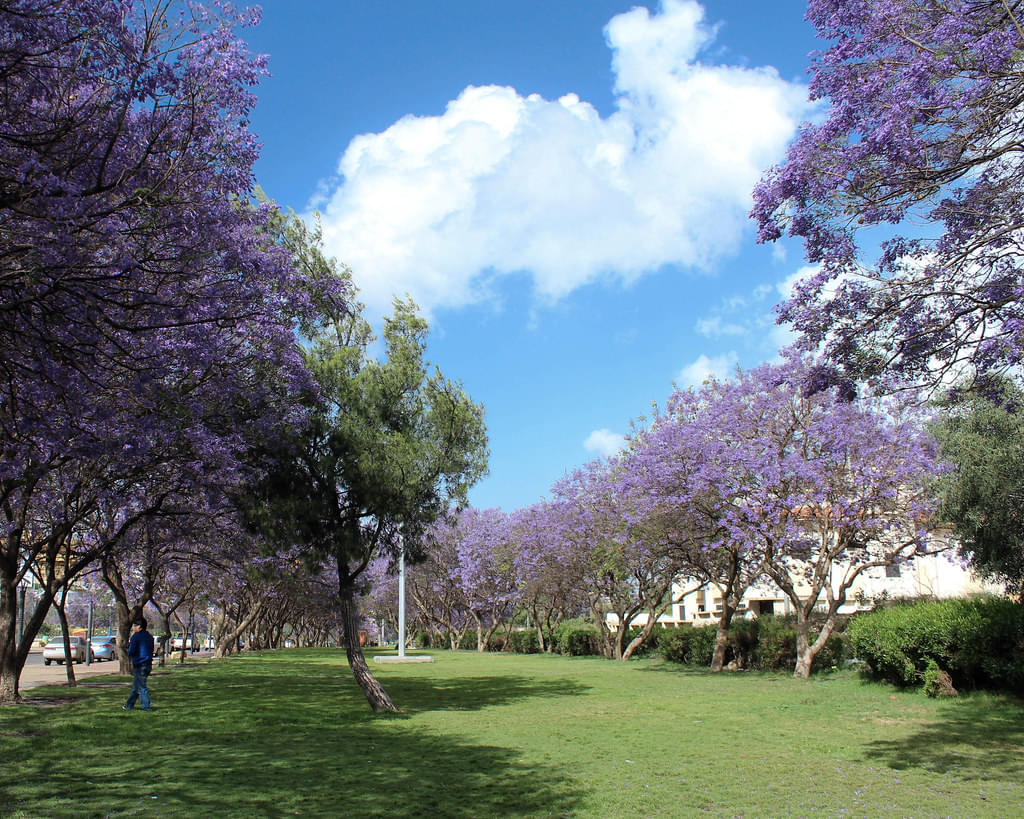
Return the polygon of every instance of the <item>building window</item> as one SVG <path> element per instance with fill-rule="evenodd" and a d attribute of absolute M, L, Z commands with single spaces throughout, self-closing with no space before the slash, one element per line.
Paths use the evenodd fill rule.
<path fill-rule="evenodd" d="M 888 578 L 897 578 L 901 576 L 901 569 L 900 564 L 890 564 L 885 566 L 885 576 Z"/>

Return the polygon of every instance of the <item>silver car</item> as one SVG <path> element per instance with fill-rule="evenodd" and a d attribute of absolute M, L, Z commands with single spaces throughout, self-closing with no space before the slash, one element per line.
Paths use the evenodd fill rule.
<path fill-rule="evenodd" d="M 44 647 L 43 652 L 44 664 L 49 665 L 54 661 L 62 665 L 65 660 L 65 650 L 63 637 L 58 636 L 51 639 Z M 84 638 L 80 636 L 70 636 L 71 662 L 85 662 L 88 647 Z"/>
<path fill-rule="evenodd" d="M 114 635 L 106 635 L 104 636 L 93 636 L 91 640 L 92 656 L 94 661 L 113 660 L 118 660 L 116 638 Z"/>

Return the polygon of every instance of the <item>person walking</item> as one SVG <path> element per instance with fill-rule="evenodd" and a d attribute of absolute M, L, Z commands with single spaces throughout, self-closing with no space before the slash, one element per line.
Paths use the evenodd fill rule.
<path fill-rule="evenodd" d="M 147 684 L 147 678 L 151 672 L 154 650 L 154 638 L 147 630 L 147 620 L 142 616 L 132 623 L 132 634 L 129 642 L 128 653 L 133 669 L 133 686 L 126 703 L 122 706 L 124 711 L 132 710 L 137 699 L 140 701 L 141 709 L 145 711 L 152 710 Z"/>

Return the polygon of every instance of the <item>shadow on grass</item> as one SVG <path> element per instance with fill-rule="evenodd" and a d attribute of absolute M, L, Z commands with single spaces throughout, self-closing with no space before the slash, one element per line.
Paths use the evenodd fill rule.
<path fill-rule="evenodd" d="M 399 678 L 387 678 L 382 681 L 392 698 L 403 711 L 411 714 L 432 711 L 471 711 L 488 707 L 506 705 L 524 699 L 576 696 L 586 693 L 590 688 L 570 679 L 540 681 L 533 678 L 513 676 L 477 676 L 457 679 L 438 679 L 409 677 Z"/>
<path fill-rule="evenodd" d="M 537 681 L 522 677 L 471 677 L 437 680 L 408 677 L 386 679 L 386 687 L 405 712 L 395 715 L 373 715 L 346 667 L 300 662 L 271 674 L 273 664 L 241 663 L 210 668 L 205 674 L 153 674 L 150 686 L 156 711 L 123 713 L 120 707 L 124 692 L 102 691 L 67 708 L 48 710 L 55 718 L 30 734 L 32 723 L 19 717 L 7 737 L 0 731 L 0 756 L 17 761 L 8 783 L 0 786 L 0 804 L 30 815 L 116 815 L 134 813 L 157 816 L 269 816 L 296 815 L 401 816 L 441 815 L 450 817 L 570 814 L 584 794 L 556 766 L 524 762 L 517 749 L 469 742 L 461 736 L 459 713 L 533 698 L 575 695 L 586 688 L 569 681 Z M 428 729 L 415 724 L 416 713 L 450 711 Z"/>
<path fill-rule="evenodd" d="M 1004 706 L 994 710 L 992 700 L 958 701 L 942 709 L 939 720 L 931 723 L 912 734 L 897 740 L 876 740 L 868 745 L 866 758 L 880 761 L 895 770 L 921 768 L 950 774 L 962 779 L 999 780 L 1018 782 L 1024 777 L 1024 704 L 1009 702 Z"/>

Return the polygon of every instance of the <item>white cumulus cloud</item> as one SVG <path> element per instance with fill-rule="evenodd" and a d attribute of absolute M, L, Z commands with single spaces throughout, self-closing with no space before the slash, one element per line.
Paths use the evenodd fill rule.
<path fill-rule="evenodd" d="M 701 269 L 735 246 L 746 222 L 751 190 L 765 168 L 777 160 L 808 110 L 805 86 L 784 82 L 774 69 L 705 65 L 696 59 L 713 38 L 701 6 L 692 0 L 666 0 L 657 14 L 640 7 L 612 18 L 604 31 L 612 54 L 617 110 L 606 118 L 573 93 L 554 101 L 503 86 L 468 87 L 437 116 L 405 117 L 380 133 L 364 134 L 352 140 L 341 158 L 336 181 L 327 183 L 315 205 L 321 210 L 326 251 L 351 267 L 362 298 L 374 313 L 387 310 L 393 294 L 409 293 L 428 311 L 441 306 L 460 306 L 485 299 L 496 276 L 528 273 L 539 298 L 554 301 L 585 284 L 606 277 L 627 282 L 669 263 Z"/>
<path fill-rule="evenodd" d="M 726 380 L 733 376 L 738 362 L 738 356 L 736 352 L 731 351 L 712 357 L 702 354 L 694 361 L 680 370 L 675 382 L 681 387 L 699 386 L 711 377 L 719 381 Z"/>
<path fill-rule="evenodd" d="M 610 457 L 622 449 L 625 444 L 625 440 L 624 436 L 613 432 L 605 428 L 592 431 L 584 443 L 585 449 L 589 452 L 593 452 L 605 457 Z"/>

